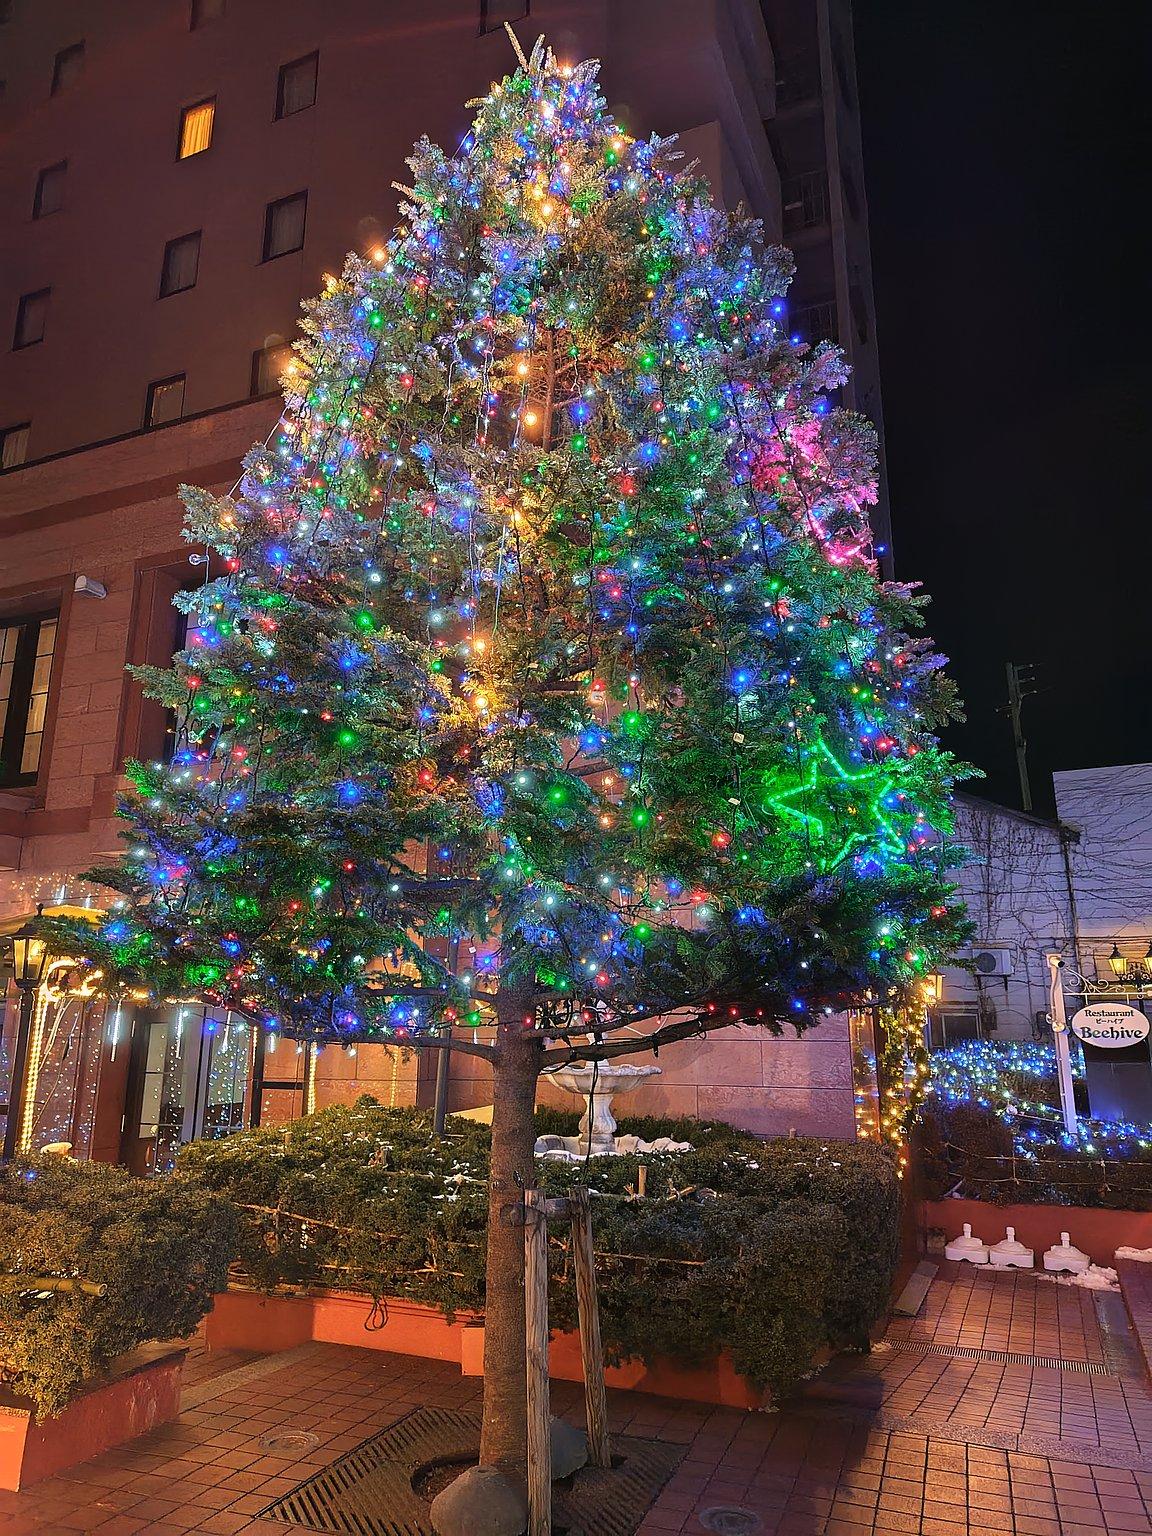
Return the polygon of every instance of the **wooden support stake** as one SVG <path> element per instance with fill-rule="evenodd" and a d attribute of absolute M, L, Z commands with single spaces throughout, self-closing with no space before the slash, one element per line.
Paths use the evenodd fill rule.
<path fill-rule="evenodd" d="M 590 1464 L 599 1468 L 611 1468 L 611 1462 L 604 1374 L 604 1362 L 599 1317 L 589 1195 L 587 1189 L 573 1190 L 569 1201 L 572 1218 L 572 1246 L 576 1283 L 583 1373 L 585 1382 L 587 1431 Z"/>
<path fill-rule="evenodd" d="M 524 1193 L 525 1217 L 525 1299 L 526 1339 L 527 1449 L 527 1471 L 529 1514 L 528 1536 L 551 1536 L 551 1455 L 548 1344 L 548 1244 L 546 1200 L 539 1190 L 527 1189 Z"/>

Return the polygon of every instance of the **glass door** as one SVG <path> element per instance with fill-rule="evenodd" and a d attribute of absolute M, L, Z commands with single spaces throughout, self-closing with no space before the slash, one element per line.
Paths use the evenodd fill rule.
<path fill-rule="evenodd" d="M 217 1139 L 252 1124 L 253 1031 L 235 1015 L 192 1003 L 178 1003 L 140 1012 L 134 1025 L 123 1159 L 133 1170 L 142 1173 L 170 1170 L 181 1146 L 194 1139 Z"/>

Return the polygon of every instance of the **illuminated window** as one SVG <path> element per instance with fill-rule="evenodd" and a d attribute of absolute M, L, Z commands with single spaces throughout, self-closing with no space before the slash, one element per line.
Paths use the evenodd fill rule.
<path fill-rule="evenodd" d="M 267 204 L 263 246 L 263 257 L 265 261 L 302 249 L 304 242 L 307 202 L 307 192 L 302 192 Z"/>
<path fill-rule="evenodd" d="M 214 124 L 215 98 L 210 98 L 184 109 L 181 116 L 178 156 L 181 160 L 194 156 L 207 150 L 211 144 Z"/>
<path fill-rule="evenodd" d="M 530 16 L 530 0 L 480 0 L 480 23 L 479 30 L 481 35 L 501 29 L 505 22 L 512 23 L 526 19 Z"/>
<path fill-rule="evenodd" d="M 22 423 L 0 430 L 0 471 L 17 467 L 26 461 L 31 423 Z"/>
<path fill-rule="evenodd" d="M 261 396 L 280 391 L 282 374 L 293 357 L 292 346 L 285 341 L 264 347 L 253 353 L 250 391 L 253 396 Z"/>
<path fill-rule="evenodd" d="M 0 624 L 0 785 L 12 786 L 34 782 L 38 772 L 51 678 L 58 619 L 56 613 L 45 613 Z"/>
<path fill-rule="evenodd" d="M 33 218 L 37 219 L 45 217 L 61 209 L 63 205 L 65 180 L 68 162 L 62 161 L 54 165 L 43 168 L 38 175 L 33 205 Z"/>
<path fill-rule="evenodd" d="M 156 427 L 178 420 L 183 415 L 185 386 L 185 376 L 181 374 L 153 382 L 148 387 L 145 416 L 145 427 Z"/>
<path fill-rule="evenodd" d="M 281 66 L 279 73 L 275 115 L 278 120 L 314 106 L 316 99 L 318 63 L 318 53 L 314 52 L 307 56 Z"/>
<path fill-rule="evenodd" d="M 192 288 L 197 279 L 201 232 L 197 231 L 172 240 L 166 244 L 162 269 L 159 296 L 163 297 Z"/>
<path fill-rule="evenodd" d="M 19 300 L 13 344 L 15 350 L 41 342 L 44 336 L 51 289 L 47 288 L 21 296 Z"/>
<path fill-rule="evenodd" d="M 83 67 L 85 44 L 81 41 L 59 51 L 55 56 L 51 88 L 51 95 L 57 95 L 75 82 Z"/>

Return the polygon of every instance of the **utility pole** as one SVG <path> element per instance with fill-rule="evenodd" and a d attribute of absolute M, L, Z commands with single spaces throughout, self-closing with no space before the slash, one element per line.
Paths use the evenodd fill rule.
<path fill-rule="evenodd" d="M 1023 699 L 1037 690 L 1021 686 L 1034 681 L 1030 664 L 1016 664 L 1009 661 L 1006 666 L 1008 693 L 1007 711 L 1011 720 L 1021 793 L 1023 811 L 1032 812 L 1032 801 L 1026 755 L 1026 742 L 1023 732 L 1021 710 Z"/>

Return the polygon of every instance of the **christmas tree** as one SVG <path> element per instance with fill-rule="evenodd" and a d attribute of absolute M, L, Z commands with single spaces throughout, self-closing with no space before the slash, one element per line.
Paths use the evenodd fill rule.
<path fill-rule="evenodd" d="M 755 223 L 720 211 L 670 140 L 630 138 L 606 111 L 592 62 L 564 68 L 542 46 L 489 93 L 455 154 L 419 142 L 399 228 L 388 246 L 348 261 L 307 309 L 277 433 L 249 455 L 233 496 L 186 490 L 188 539 L 208 550 L 205 585 L 182 596 L 192 641 L 167 670 L 144 670 L 146 689 L 178 714 L 178 746 L 169 764 L 134 765 L 126 860 L 98 876 L 129 898 L 102 928 L 94 958 L 162 994 L 206 997 L 298 1040 L 399 1042 L 484 1056 L 494 1079 L 483 1460 L 513 1467 L 524 1460 L 523 1237 L 501 1214 L 533 1180 L 533 1100 L 543 1067 L 639 1052 L 736 1022 L 778 1034 L 869 996 L 894 1004 L 956 945 L 964 923 L 949 880 L 948 803 L 955 767 L 932 734 L 956 707 L 910 588 L 880 581 L 868 531 L 877 457 L 871 425 L 829 402 L 847 375 L 836 347 L 790 340 L 785 299 L 792 258 L 763 245 Z"/>

